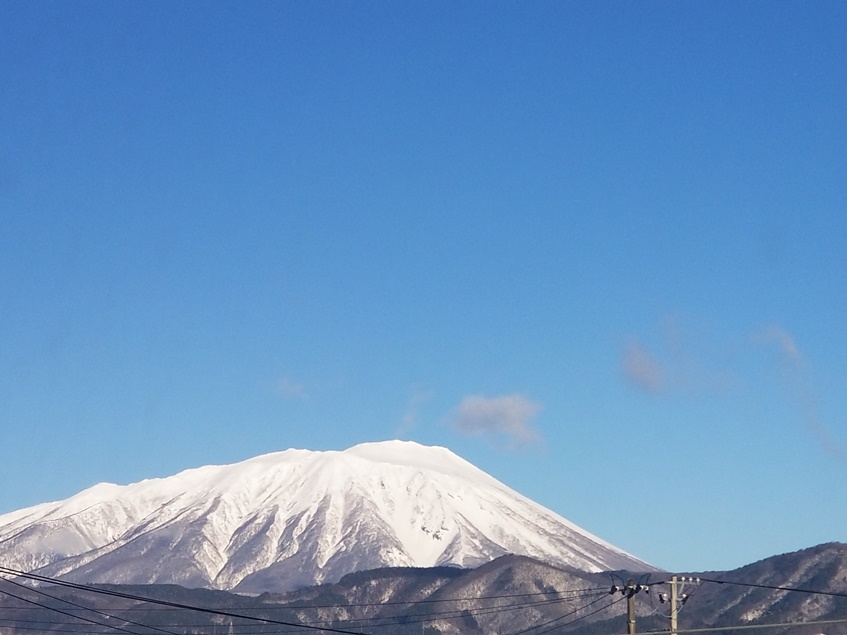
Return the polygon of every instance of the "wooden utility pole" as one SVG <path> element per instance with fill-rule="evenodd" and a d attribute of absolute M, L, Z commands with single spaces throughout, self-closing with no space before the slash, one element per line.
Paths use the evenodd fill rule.
<path fill-rule="evenodd" d="M 670 631 L 669 635 L 676 635 L 677 631 L 678 596 L 677 585 L 677 576 L 673 575 L 671 579 L 670 588 Z"/>
<path fill-rule="evenodd" d="M 626 586 L 627 602 L 627 631 L 628 635 L 635 635 L 636 631 L 635 610 L 635 601 L 636 587 L 633 579 L 629 579 Z"/>

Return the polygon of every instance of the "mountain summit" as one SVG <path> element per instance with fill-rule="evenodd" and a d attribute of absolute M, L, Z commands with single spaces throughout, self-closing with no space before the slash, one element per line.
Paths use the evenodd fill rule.
<path fill-rule="evenodd" d="M 360 444 L 347 450 L 322 452 L 290 450 L 263 455 L 233 465 L 193 468 L 167 478 L 146 480 L 126 486 L 99 484 L 61 502 L 42 504 L 0 516 L 0 563 L 6 566 L 80 582 L 140 584 L 165 583 L 253 592 L 288 590 L 316 583 L 336 581 L 349 572 L 389 566 L 431 567 L 441 565 L 473 567 L 510 552 L 588 571 L 623 569 L 645 571 L 655 569 L 514 491 L 446 449 L 400 441 Z"/>

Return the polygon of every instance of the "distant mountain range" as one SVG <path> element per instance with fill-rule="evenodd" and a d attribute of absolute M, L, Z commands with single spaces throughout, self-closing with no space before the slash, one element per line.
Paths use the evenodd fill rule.
<path fill-rule="evenodd" d="M 390 624 L 392 614 L 398 625 L 378 628 L 379 635 L 401 635 L 419 632 L 422 618 L 426 627 L 443 634 L 538 635 L 553 630 L 574 635 L 613 635 L 627 633 L 624 587 L 630 578 L 643 587 L 636 595 L 636 632 L 662 631 L 669 629 L 669 583 L 672 575 L 665 572 L 637 573 L 620 571 L 592 573 L 549 564 L 521 556 L 505 556 L 472 570 L 431 569 L 419 571 L 394 569 L 350 574 L 337 584 L 314 587 L 287 594 L 265 596 L 264 601 L 286 606 L 323 606 L 321 618 L 364 629 L 379 623 L 377 615 Z M 763 633 L 791 633 L 795 635 L 847 635 L 847 544 L 829 543 L 800 551 L 776 556 L 727 572 L 689 572 L 680 575 L 677 617 L 679 630 L 717 628 L 739 635 L 756 626 L 817 622 L 809 625 L 762 628 Z M 316 619 L 316 608 L 292 611 L 291 617 L 302 623 Z M 375 612 L 372 602 L 382 604 Z"/>
<path fill-rule="evenodd" d="M 28 635 L 32 633 L 109 632 L 227 635 L 270 635 L 282 632 L 328 629 L 350 635 L 540 635 L 554 631 L 564 635 L 618 635 L 626 632 L 626 596 L 620 590 L 631 576 L 643 588 L 634 595 L 637 633 L 668 632 L 670 608 L 668 600 L 670 574 L 662 572 L 635 574 L 620 572 L 592 573 L 545 563 L 528 557 L 507 555 L 472 569 L 452 567 L 383 569 L 351 573 L 336 583 L 305 588 L 292 592 L 242 596 L 228 592 L 158 585 L 67 588 L 42 584 L 35 589 L 0 577 L 2 608 L 0 631 L 5 635 Z M 681 634 L 692 629 L 715 629 L 716 634 L 745 635 L 753 628 L 762 632 L 796 635 L 847 635 L 847 544 L 833 543 L 774 557 L 728 572 L 693 573 L 679 588 L 678 627 Z M 125 598 L 122 594 L 141 596 L 155 601 Z"/>
<path fill-rule="evenodd" d="M 336 582 L 349 573 L 388 567 L 477 567 L 505 555 L 519 555 L 586 573 L 610 570 L 652 571 L 656 568 L 615 547 L 516 492 L 444 448 L 423 446 L 412 442 L 394 441 L 359 445 L 342 452 L 287 451 L 264 455 L 233 465 L 200 467 L 167 478 L 147 480 L 127 486 L 99 484 L 64 501 L 43 504 L 0 516 L 0 565 L 72 581 L 120 584 L 174 584 L 249 593 L 291 590 L 324 582 Z"/>

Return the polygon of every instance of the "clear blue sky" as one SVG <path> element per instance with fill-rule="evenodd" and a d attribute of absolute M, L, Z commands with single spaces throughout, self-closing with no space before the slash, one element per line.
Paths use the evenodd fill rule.
<path fill-rule="evenodd" d="M 400 438 L 448 447 L 502 481 L 590 531 L 658 566 L 677 571 L 733 568 L 764 557 L 847 537 L 847 47 L 845 2 L 22 2 L 0 3 L 0 344 L 0 513 L 65 497 L 100 481 L 127 483 L 288 448 L 342 449 L 361 442 Z"/>

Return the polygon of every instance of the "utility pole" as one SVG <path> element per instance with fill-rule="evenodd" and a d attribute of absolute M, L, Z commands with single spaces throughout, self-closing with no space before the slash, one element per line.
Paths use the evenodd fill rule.
<path fill-rule="evenodd" d="M 673 574 L 670 581 L 670 597 L 664 593 L 659 594 L 659 600 L 663 603 L 669 601 L 670 614 L 669 612 L 670 624 L 669 635 L 677 635 L 678 627 L 678 621 L 677 621 L 679 609 L 690 597 L 688 593 L 684 593 L 680 594 L 679 587 L 686 584 L 695 585 L 700 585 L 700 578 L 679 577 Z"/>
<path fill-rule="evenodd" d="M 635 635 L 636 631 L 635 608 L 635 595 L 638 589 L 635 584 L 634 580 L 630 579 L 626 583 L 627 606 L 627 635 Z"/>
<path fill-rule="evenodd" d="M 640 584 L 636 584 L 633 579 L 629 579 L 623 588 L 613 584 L 610 590 L 610 594 L 615 594 L 619 592 L 627 598 L 627 635 L 635 635 L 636 631 L 635 626 L 636 622 L 635 611 L 635 598 L 636 594 L 642 591 L 648 592 L 650 587 Z"/>
<path fill-rule="evenodd" d="M 676 635 L 677 631 L 677 619 L 678 607 L 677 576 L 673 575 L 671 579 L 670 588 L 670 635 Z"/>

